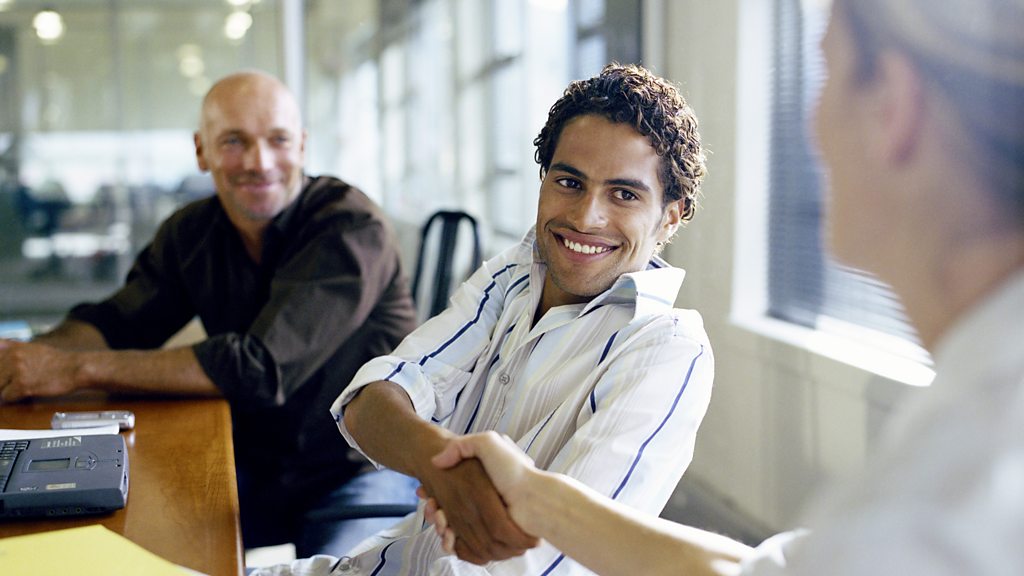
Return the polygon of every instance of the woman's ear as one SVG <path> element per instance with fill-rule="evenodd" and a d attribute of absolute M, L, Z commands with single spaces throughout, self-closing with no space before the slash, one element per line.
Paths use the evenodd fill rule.
<path fill-rule="evenodd" d="M 877 135 L 877 141 L 872 143 L 885 162 L 903 163 L 913 155 L 921 139 L 926 102 L 923 79 L 912 61 L 905 55 L 892 50 L 881 52 L 872 84 L 872 117 L 868 120 L 875 123 L 873 133 Z"/>

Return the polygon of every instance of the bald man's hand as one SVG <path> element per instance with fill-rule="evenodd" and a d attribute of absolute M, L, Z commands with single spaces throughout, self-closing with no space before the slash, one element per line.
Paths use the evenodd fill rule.
<path fill-rule="evenodd" d="M 65 395 L 78 389 L 76 378 L 79 367 L 78 352 L 63 350 L 39 343 L 0 340 L 0 401 L 13 402 L 32 397 Z"/>

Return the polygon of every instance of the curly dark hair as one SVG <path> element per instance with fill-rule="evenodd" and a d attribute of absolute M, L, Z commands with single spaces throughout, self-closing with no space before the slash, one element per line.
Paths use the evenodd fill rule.
<path fill-rule="evenodd" d="M 587 80 L 574 81 L 566 89 L 562 97 L 551 107 L 546 124 L 533 142 L 536 147 L 535 160 L 539 163 L 541 180 L 546 175 L 563 128 L 571 120 L 579 116 L 590 114 L 600 115 L 613 122 L 629 124 L 647 138 L 662 161 L 660 179 L 664 189 L 663 206 L 684 198 L 682 220 L 687 221 L 693 218 L 701 182 L 706 173 L 705 158 L 695 114 L 674 85 L 639 66 L 613 63 L 604 67 L 599 75 Z"/>

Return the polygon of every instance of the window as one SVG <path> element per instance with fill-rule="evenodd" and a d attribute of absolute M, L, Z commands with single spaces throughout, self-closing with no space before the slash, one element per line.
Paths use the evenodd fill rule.
<path fill-rule="evenodd" d="M 267 0 L 237 8 L 225 2 L 166 0 L 147 2 L 9 2 L 0 7 L 0 276 L 0 321 L 18 319 L 39 328 L 57 321 L 73 303 L 104 297 L 120 284 L 134 256 L 151 237 L 158 223 L 181 203 L 212 191 L 210 181 L 198 175 L 192 141 L 202 97 L 213 79 L 242 67 L 256 67 L 278 73 L 279 24 L 277 1 Z M 33 26 L 35 16 L 44 6 L 55 6 L 59 26 L 44 30 Z"/>
<path fill-rule="evenodd" d="M 310 34 L 318 44 L 336 36 L 336 28 L 362 31 L 363 41 L 355 48 L 350 41 L 341 41 L 355 58 L 335 73 L 341 102 L 362 101 L 360 125 L 370 128 L 375 121 L 380 140 L 355 138 L 348 132 L 356 119 L 343 105 L 330 123 L 321 117 L 316 126 L 335 125 L 337 147 L 323 171 L 334 172 L 367 189 L 398 222 L 417 225 L 435 210 L 459 207 L 479 217 L 485 226 L 485 247 L 491 252 L 518 240 L 534 220 L 539 182 L 532 141 L 546 120 L 548 110 L 572 78 L 592 76 L 608 61 L 639 62 L 640 46 L 640 0 L 609 2 L 603 0 L 385 0 L 375 4 L 376 17 L 365 17 L 359 25 L 347 25 L 347 11 L 326 2 L 311 9 Z M 366 153 L 368 146 L 377 146 L 377 154 Z M 350 160 L 357 157 L 367 159 L 359 164 Z"/>
<path fill-rule="evenodd" d="M 301 30 L 285 29 L 283 8 L 294 4 L 277 0 L 210 2 L 206 0 L 154 0 L 143 2 L 57 2 L 65 34 L 53 41 L 38 39 L 31 22 L 41 3 L 0 3 L 0 274 L 0 319 L 24 319 L 41 326 L 57 321 L 73 303 L 105 297 L 121 283 L 134 257 L 166 216 L 183 202 L 212 191 L 212 182 L 197 173 L 192 144 L 201 98 L 214 79 L 241 68 L 261 68 L 284 78 L 283 48 L 300 42 L 305 50 L 303 94 L 307 129 L 307 172 L 335 174 L 366 190 L 400 225 L 419 224 L 434 210 L 457 207 L 474 213 L 487 225 L 485 246 L 492 252 L 518 240 L 534 220 L 539 182 L 532 141 L 571 78 L 592 76 L 608 61 L 633 62 L 640 58 L 640 0 L 354 0 L 306 3 Z"/>
<path fill-rule="evenodd" d="M 586 78 L 596 75 L 607 63 L 614 61 L 622 64 L 641 63 L 641 2 L 637 0 L 576 0 L 573 5 L 576 44 L 573 67 L 573 78 Z"/>
<path fill-rule="evenodd" d="M 484 244 L 493 250 L 518 239 L 533 221 L 538 186 L 531 141 L 545 119 L 547 109 L 568 82 L 569 37 L 568 2 L 529 0 L 423 0 L 411 4 L 397 0 L 379 2 L 379 19 L 372 34 L 377 49 L 337 75 L 341 93 L 370 92 L 355 74 L 358 70 L 379 69 L 376 106 L 364 108 L 364 114 L 379 113 L 379 179 L 372 177 L 373 168 L 341 170 L 342 166 L 327 166 L 360 185 L 360 173 L 380 185 L 378 197 L 387 212 L 401 222 L 418 225 L 434 210 L 459 207 L 481 218 L 486 227 L 485 233 L 498 241 Z M 336 158 L 359 152 L 367 144 L 344 136 Z M 315 35 L 319 24 L 310 23 Z"/>
<path fill-rule="evenodd" d="M 890 351 L 924 362 L 927 358 L 897 299 L 886 286 L 867 274 L 841 266 L 828 257 L 821 226 L 825 201 L 821 168 L 809 138 L 808 122 L 816 101 L 824 70 L 818 46 L 828 18 L 828 3 L 796 0 L 773 0 L 772 102 L 770 107 L 768 253 L 768 315 L 801 325 L 881 344 Z"/>

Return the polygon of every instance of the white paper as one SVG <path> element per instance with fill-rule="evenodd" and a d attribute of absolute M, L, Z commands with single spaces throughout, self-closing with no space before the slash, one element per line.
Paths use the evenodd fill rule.
<path fill-rule="evenodd" d="M 0 429 L 0 441 L 42 438 L 67 437 L 112 434 L 118 434 L 120 430 L 117 422 L 95 427 L 71 429 L 57 430 L 44 429 L 38 430 L 4 429 Z"/>

